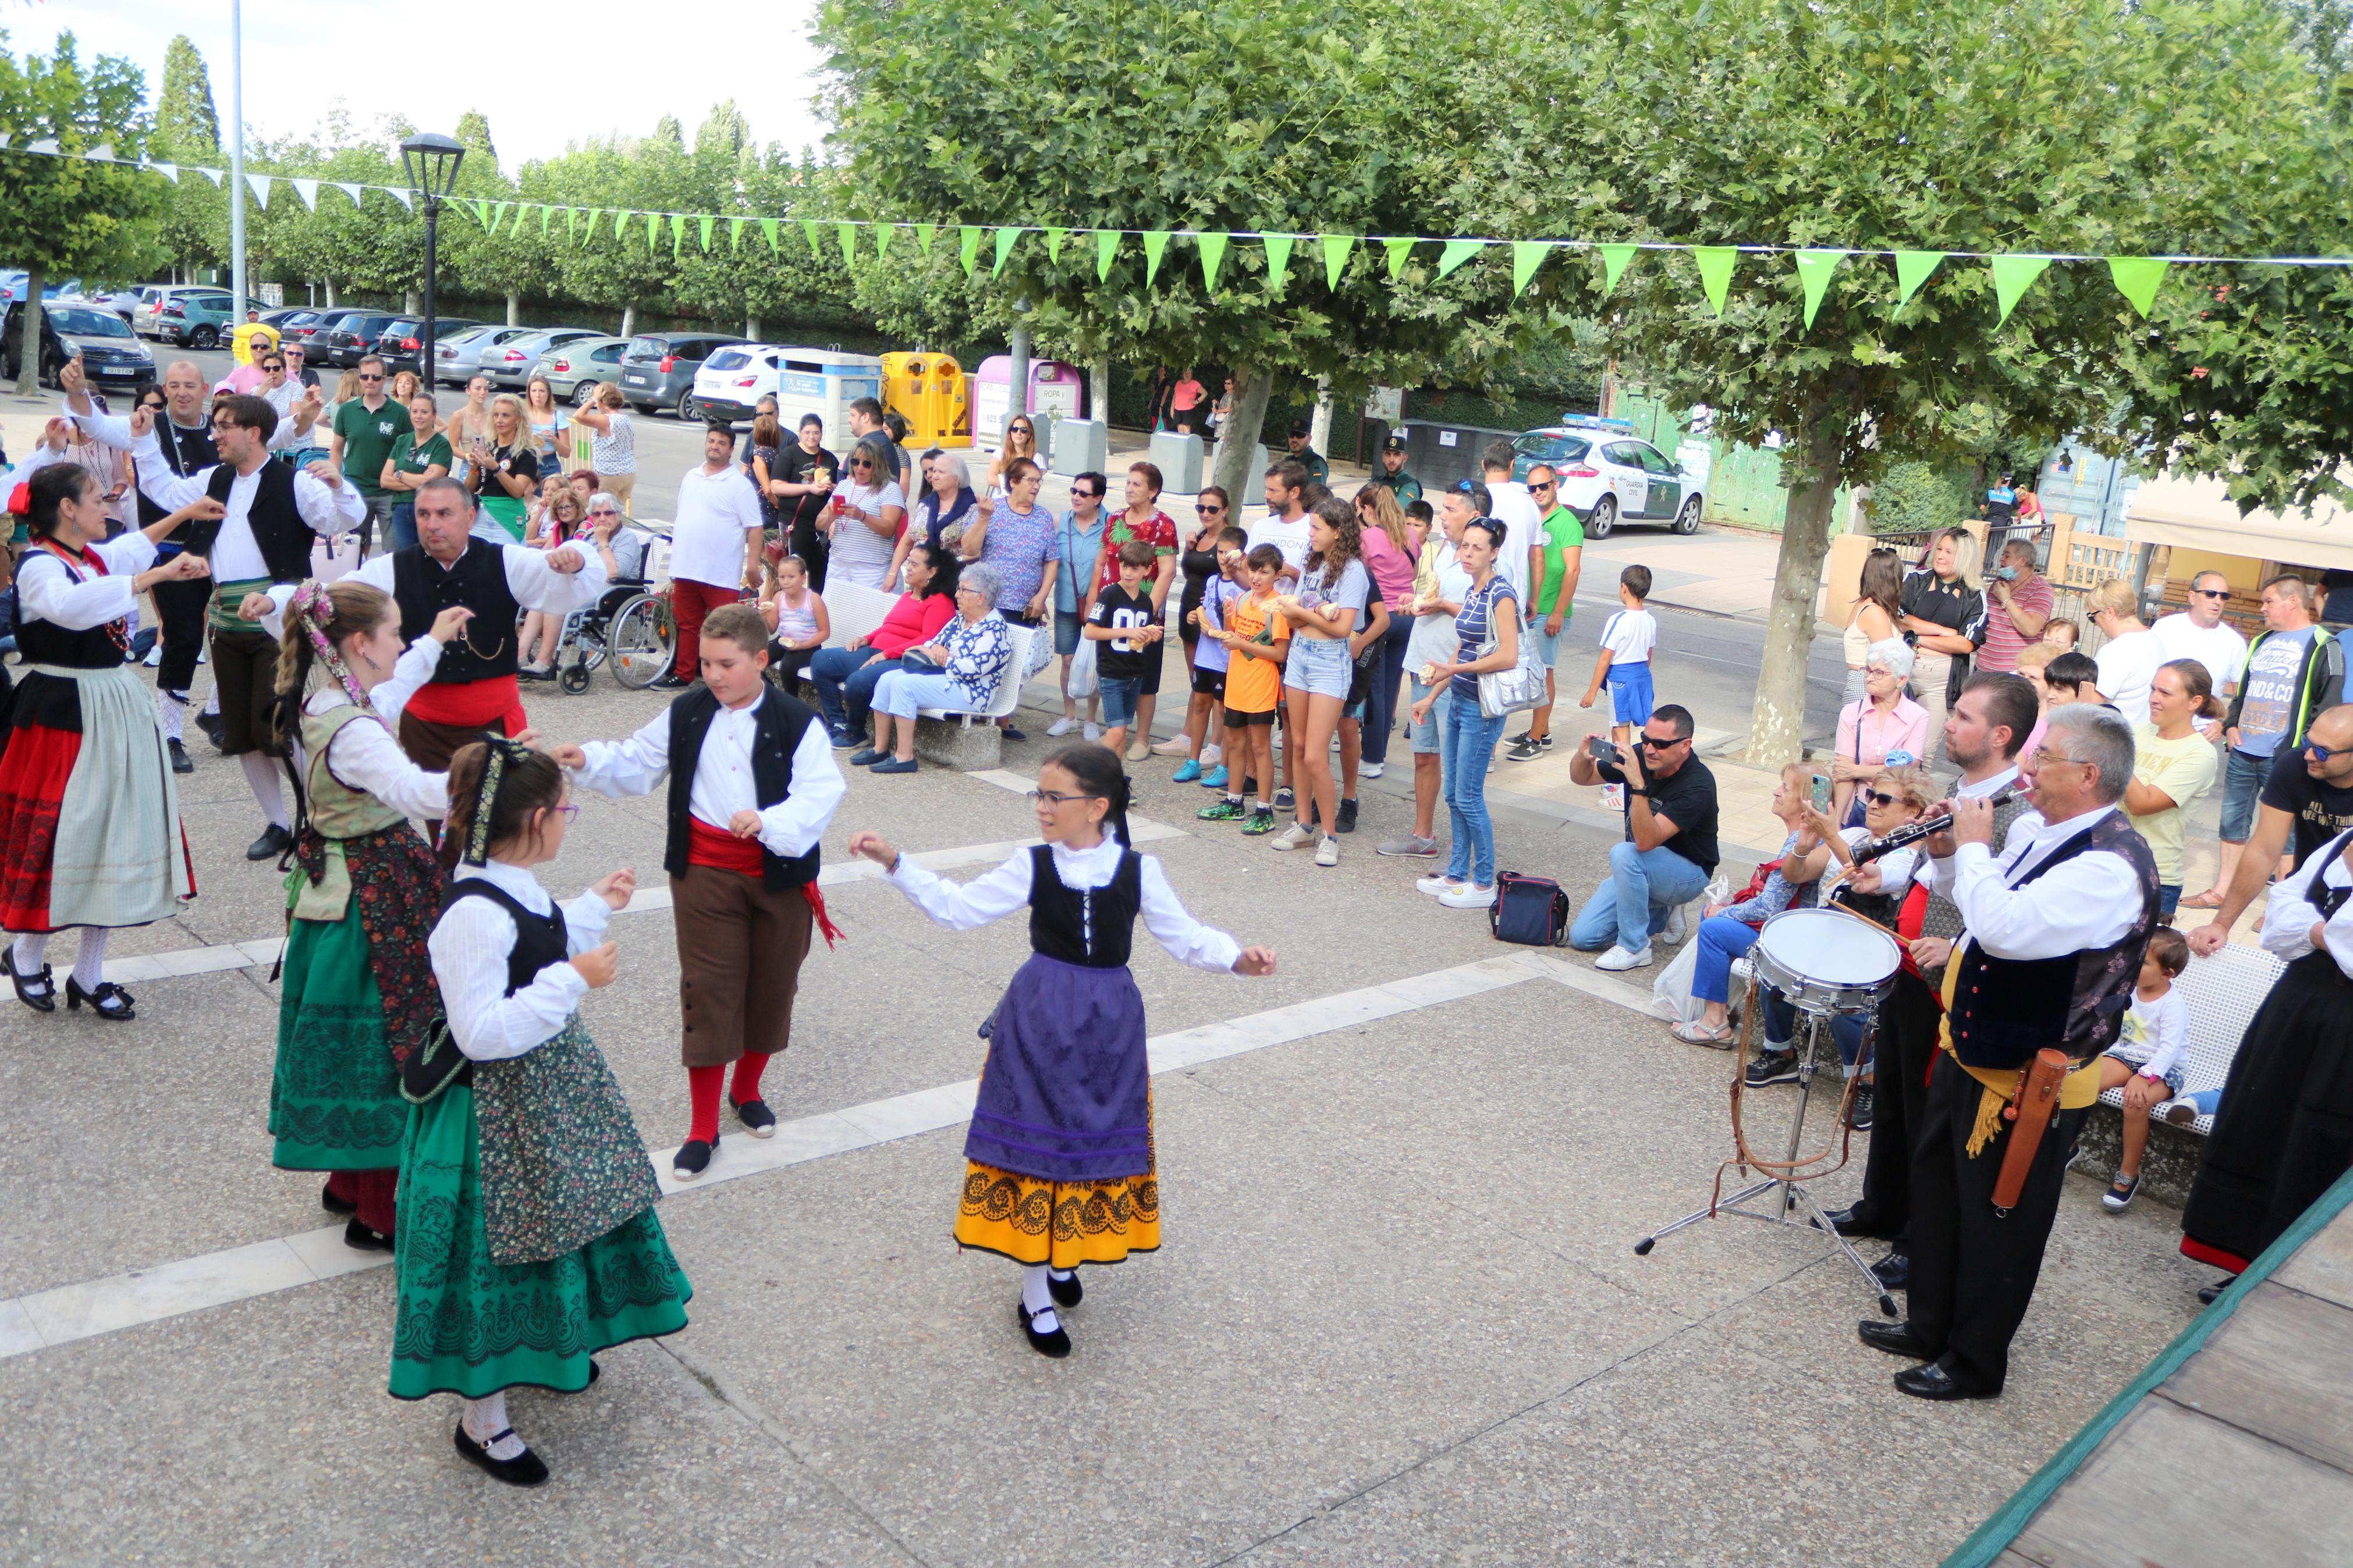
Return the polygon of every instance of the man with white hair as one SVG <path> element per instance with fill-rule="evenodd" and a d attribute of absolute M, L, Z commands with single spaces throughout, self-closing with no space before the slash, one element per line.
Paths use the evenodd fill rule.
<path fill-rule="evenodd" d="M 2132 731 L 2115 711 L 2085 704 L 2051 710 L 2045 738 L 2022 768 L 2033 809 L 2014 821 L 1999 858 L 1992 851 L 1993 809 L 1984 798 L 1956 798 L 1949 827 L 1928 839 L 1931 859 L 1922 878 L 1958 906 L 1965 926 L 1944 973 L 1945 1024 L 1912 1169 L 1909 1319 L 1896 1325 L 1868 1319 L 1858 1326 L 1863 1343 L 1922 1363 L 1894 1376 L 1898 1391 L 1931 1401 L 1997 1396 L 2005 1384 L 2009 1346 L 2030 1305 L 2077 1128 L 2099 1090 L 2098 1058 L 2117 1038 L 2160 904 L 2152 853 L 2120 807 L 2135 763 Z M 2069 1064 L 2044 1126 L 2025 1087 L 2042 1052 L 2054 1050 Z M 2004 1174 L 2024 1179 L 2016 1192 L 2000 1190 Z"/>

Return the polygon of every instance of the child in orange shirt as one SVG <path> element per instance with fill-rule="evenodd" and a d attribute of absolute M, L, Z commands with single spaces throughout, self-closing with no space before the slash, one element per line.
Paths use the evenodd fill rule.
<path fill-rule="evenodd" d="M 1276 825 L 1266 789 L 1272 773 L 1271 730 L 1282 696 L 1282 666 L 1289 646 L 1289 624 L 1275 609 L 1277 578 L 1285 564 L 1280 549 L 1264 543 L 1250 552 L 1243 563 L 1251 592 L 1228 606 L 1223 627 L 1203 626 L 1201 635 L 1223 642 L 1230 656 L 1224 697 L 1224 759 L 1232 781 L 1223 800 L 1197 813 L 1198 819 L 1214 821 L 1245 819 L 1242 833 L 1256 837 L 1274 831 Z M 1246 776 L 1258 782 L 1255 809 L 1245 813 L 1239 783 Z"/>

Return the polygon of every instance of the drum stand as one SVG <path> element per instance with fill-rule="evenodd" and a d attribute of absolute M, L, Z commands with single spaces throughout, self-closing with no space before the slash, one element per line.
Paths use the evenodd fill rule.
<path fill-rule="evenodd" d="M 1757 1182 L 1727 1196 L 1717 1197 L 1709 1206 L 1680 1217 L 1635 1243 L 1636 1256 L 1649 1256 L 1659 1240 L 1706 1218 L 1739 1216 L 1783 1226 L 1809 1226 L 1828 1237 L 1869 1287 L 1883 1317 L 1893 1320 L 1899 1316 L 1895 1301 L 1850 1240 L 1839 1234 L 1802 1179 L 1781 1177 Z M 1798 1052 L 1799 1093 L 1783 1164 L 1797 1163 L 1820 1053 L 1827 1047 L 1832 1062 L 1838 1060 L 1828 1012 L 1800 1005 Z M 1744 1047 L 1748 1028 L 1762 1007 L 1763 986 L 1752 988 L 1742 1031 Z M 1746 1071 L 1748 1054 L 1745 1048 L 1737 1053 L 1736 1074 Z M 1770 1194 L 1778 1194 L 1767 1205 L 1746 1207 Z"/>

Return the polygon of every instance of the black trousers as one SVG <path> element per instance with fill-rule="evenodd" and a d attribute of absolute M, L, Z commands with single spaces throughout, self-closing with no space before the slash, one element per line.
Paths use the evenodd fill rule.
<path fill-rule="evenodd" d="M 1971 1391 L 1996 1394 L 2005 1384 L 2010 1345 L 2030 1305 L 2063 1190 L 2066 1163 L 2086 1110 L 2058 1110 L 2046 1127 L 2017 1207 L 1998 1216 L 1990 1200 L 2012 1131 L 2009 1123 L 1977 1157 L 1966 1150 L 1983 1089 L 1949 1055 L 1940 1055 L 1934 1068 L 1912 1177 L 1910 1325 L 1951 1377 Z"/>
<path fill-rule="evenodd" d="M 1875 1100 L 1862 1196 L 1852 1207 L 1863 1234 L 1896 1239 L 1896 1251 L 1905 1251 L 1912 1207 L 1911 1168 L 1926 1110 L 1928 1069 L 1937 1056 L 1942 1007 L 1927 983 L 1903 970 L 1878 1011 L 1873 1046 Z"/>
<path fill-rule="evenodd" d="M 161 689 L 185 694 L 191 685 L 206 634 L 206 612 L 215 584 L 208 579 L 157 582 L 151 590 L 161 624 L 160 639 L 162 649 L 156 682 Z"/>

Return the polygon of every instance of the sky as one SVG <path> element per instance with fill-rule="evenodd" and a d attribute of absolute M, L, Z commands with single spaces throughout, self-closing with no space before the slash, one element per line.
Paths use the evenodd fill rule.
<path fill-rule="evenodd" d="M 665 114 L 676 116 L 691 137 L 713 103 L 733 98 L 748 118 L 755 141 L 782 142 L 794 151 L 820 142 L 824 127 L 807 107 L 817 88 L 804 68 L 816 56 L 807 37 L 817 0 L 770 0 L 689 16 L 722 19 L 715 31 L 684 32 L 660 20 L 665 12 L 640 0 L 565 0 L 543 5 L 486 5 L 482 0 L 242 0 L 248 134 L 267 139 L 311 132 L 339 102 L 363 130 L 383 114 L 402 113 L 419 129 L 449 132 L 469 108 L 485 111 L 501 161 L 510 174 L 523 161 L 559 154 L 569 142 L 620 132 L 642 136 Z M 230 115 L 229 0 L 0 0 L 0 28 L 11 54 L 47 54 L 59 32 L 72 32 L 84 60 L 102 53 L 126 57 L 145 72 L 152 103 L 171 37 L 185 32 L 205 56 L 225 133 Z M 422 46 L 434 63 L 419 73 L 398 69 L 401 51 Z"/>

